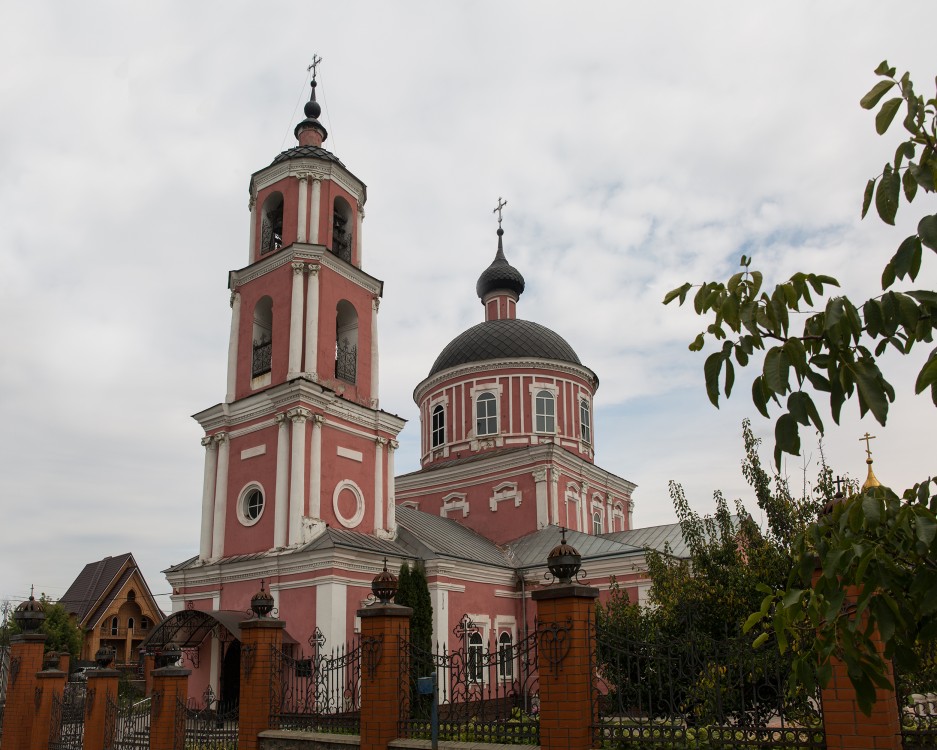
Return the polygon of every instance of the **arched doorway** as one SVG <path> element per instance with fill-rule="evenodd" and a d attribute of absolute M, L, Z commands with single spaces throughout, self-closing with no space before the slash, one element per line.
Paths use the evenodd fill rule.
<path fill-rule="evenodd" d="M 219 711 L 228 711 L 238 706 L 239 700 L 240 676 L 240 641 L 234 640 L 228 644 L 223 658 L 221 674 Z"/>

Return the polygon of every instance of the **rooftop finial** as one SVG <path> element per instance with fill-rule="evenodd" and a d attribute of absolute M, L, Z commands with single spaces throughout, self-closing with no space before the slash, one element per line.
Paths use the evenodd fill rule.
<path fill-rule="evenodd" d="M 507 205 L 507 201 L 499 196 L 497 205 L 493 212 L 498 214 L 498 235 L 500 236 L 504 233 L 501 227 L 502 219 L 502 211 L 503 207 Z"/>
<path fill-rule="evenodd" d="M 306 104 L 304 108 L 304 112 L 307 118 L 313 119 L 317 119 L 321 113 L 321 107 L 316 100 L 316 89 L 317 83 L 316 78 L 318 65 L 322 62 L 322 58 L 314 54 L 311 64 L 307 68 L 307 72 L 312 71 L 312 76 L 310 84 L 311 88 L 310 100 Z"/>
<path fill-rule="evenodd" d="M 503 236 L 504 232 L 501 226 L 503 215 L 503 209 L 508 202 L 499 196 L 497 204 L 493 210 L 498 216 L 498 246 L 495 258 L 491 265 L 482 273 L 476 285 L 476 294 L 482 299 L 490 292 L 500 289 L 512 291 L 518 296 L 524 291 L 525 283 L 521 273 L 507 262 L 503 249 Z"/>
<path fill-rule="evenodd" d="M 322 61 L 321 57 L 314 53 L 311 64 L 306 69 L 313 74 L 310 82 L 311 90 L 310 97 L 304 107 L 305 119 L 296 126 L 294 133 L 301 146 L 309 146 L 320 147 L 327 137 L 327 131 L 318 119 L 321 113 L 321 107 L 316 99 L 317 75 L 317 67 Z"/>
<path fill-rule="evenodd" d="M 879 487 L 881 484 L 875 475 L 872 468 L 873 461 L 870 446 L 870 440 L 876 438 L 867 432 L 858 440 L 866 442 L 866 449 L 867 457 L 866 461 L 868 468 L 867 478 L 862 486 L 862 490 L 864 491 L 872 487 Z"/>

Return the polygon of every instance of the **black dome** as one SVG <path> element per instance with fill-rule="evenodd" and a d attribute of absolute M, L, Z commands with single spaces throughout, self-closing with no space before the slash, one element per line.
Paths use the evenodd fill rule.
<path fill-rule="evenodd" d="M 573 349 L 561 336 L 542 325 L 529 321 L 517 319 L 502 319 L 485 321 L 463 332 L 449 343 L 438 356 L 429 373 L 430 377 L 441 371 L 466 363 L 513 358 L 537 358 L 571 363 L 581 366 L 581 362 Z"/>
<path fill-rule="evenodd" d="M 503 251 L 501 238 L 503 231 L 498 228 L 499 244 L 495 259 L 481 274 L 476 285 L 476 291 L 479 298 L 483 298 L 491 291 L 506 289 L 514 292 L 519 296 L 523 293 L 525 286 L 525 281 L 522 274 L 507 261 Z"/>

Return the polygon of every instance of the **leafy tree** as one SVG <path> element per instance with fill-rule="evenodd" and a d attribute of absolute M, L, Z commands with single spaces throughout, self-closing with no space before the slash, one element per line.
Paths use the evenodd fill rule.
<path fill-rule="evenodd" d="M 780 466 L 783 453 L 800 454 L 799 427 L 814 426 L 821 434 L 825 427 L 812 395 L 827 394 L 831 418 L 838 424 L 844 402 L 856 398 L 861 416 L 870 413 L 883 426 L 896 391 L 879 368 L 879 359 L 889 346 L 906 356 L 918 342 L 932 343 L 937 316 L 937 292 L 931 289 L 897 290 L 896 282 L 918 278 L 926 248 L 937 253 L 937 214 L 924 214 L 915 233 L 903 239 L 881 273 L 882 294 L 858 303 L 843 295 L 821 300 L 839 281 L 821 274 L 798 273 L 769 292 L 763 291 L 764 274 L 752 268 L 752 258 L 742 256 L 742 270 L 725 282 L 704 282 L 693 297 L 695 313 L 713 320 L 689 347 L 701 351 L 708 335 L 722 344 L 704 363 L 707 396 L 717 407 L 721 391 L 729 398 L 734 382 L 734 362 L 743 368 L 757 356 L 762 368 L 752 387 L 752 401 L 763 416 L 770 418 L 769 409 L 781 409 L 775 424 L 775 463 Z M 868 712 L 875 698 L 874 686 L 888 686 L 886 663 L 876 650 L 872 636 L 878 632 L 884 643 L 884 659 L 894 659 L 899 669 L 915 669 L 919 650 L 937 643 L 937 491 L 937 479 L 927 479 L 904 492 L 901 500 L 887 488 L 873 487 L 836 506 L 831 512 L 796 536 L 791 549 L 799 562 L 782 587 L 763 586 L 766 596 L 746 627 L 766 623 L 783 652 L 800 633 L 817 631 L 811 647 L 798 651 L 793 665 L 803 682 L 829 678 L 831 657 L 844 660 L 862 708 Z M 874 71 L 880 79 L 859 103 L 864 109 L 876 109 L 875 130 L 884 136 L 904 107 L 903 134 L 892 159 L 866 185 L 861 206 L 863 219 L 874 202 L 877 215 L 892 226 L 903 198 L 909 205 L 920 192 L 932 197 L 937 183 L 937 98 L 917 94 L 908 72 L 897 79 L 895 69 L 884 62 Z M 913 383 L 916 395 L 928 390 L 937 405 L 937 351 L 933 349 Z M 663 301 L 684 303 L 693 285 L 688 283 L 668 293 Z M 791 313 L 808 313 L 799 332 L 791 328 Z"/>
<path fill-rule="evenodd" d="M 39 631 L 47 636 L 44 651 L 68 651 L 73 659 L 77 658 L 81 649 L 83 638 L 82 632 L 78 626 L 72 619 L 64 606 L 49 599 L 43 594 L 39 598 L 46 616 Z M 11 635 L 19 634 L 21 630 L 11 615 L 6 625 L 7 632 Z"/>
<path fill-rule="evenodd" d="M 425 571 L 418 562 L 412 569 L 406 561 L 400 568 L 398 579 L 398 589 L 395 599 L 396 604 L 409 607 L 413 610 L 410 621 L 410 642 L 412 646 L 410 667 L 411 683 L 411 710 L 415 714 L 428 714 L 431 696 L 419 695 L 417 691 L 417 679 L 432 674 L 432 606 Z"/>
<path fill-rule="evenodd" d="M 763 291 L 764 274 L 752 268 L 752 257 L 742 255 L 741 270 L 725 282 L 701 283 L 693 299 L 695 313 L 713 320 L 690 345 L 692 351 L 702 350 L 709 335 L 722 346 L 708 356 L 703 367 L 709 401 L 718 406 L 721 391 L 729 398 L 735 381 L 735 363 L 744 368 L 757 356 L 761 361 L 761 372 L 753 382 L 752 399 L 758 411 L 768 419 L 772 402 L 782 410 L 775 424 L 775 462 L 780 467 L 782 454 L 800 455 L 799 427 L 814 426 L 821 434 L 825 427 L 811 393 L 828 395 L 830 414 L 838 425 L 844 402 L 856 397 L 861 415 L 869 413 L 883 426 L 896 392 L 880 370 L 878 360 L 889 346 L 908 355 L 916 342 L 933 342 L 933 329 L 937 322 L 937 293 L 933 290 L 891 290 L 897 279 L 914 281 L 920 271 L 924 247 L 937 252 L 937 215 L 930 214 L 919 220 L 916 233 L 905 238 L 884 268 L 881 281 L 882 294 L 857 304 L 844 295 L 830 296 L 821 307 L 820 302 L 840 282 L 827 275 L 799 272 L 770 291 Z M 884 62 L 874 71 L 882 78 L 860 102 L 865 109 L 873 108 L 894 88 L 899 95 L 884 101 L 875 119 L 877 133 L 885 134 L 903 103 L 907 112 L 902 122 L 907 134 L 879 175 L 867 182 L 861 212 L 864 218 L 873 201 L 882 221 L 893 226 L 902 195 L 909 204 L 921 190 L 932 195 L 937 177 L 937 100 L 916 94 L 908 72 L 896 80 L 895 69 Z M 937 406 L 937 349 L 932 350 L 913 387 L 917 395 L 929 389 Z M 685 302 L 693 284 L 688 282 L 666 294 L 663 303 Z M 804 323 L 799 332 L 792 327 L 792 313 Z"/>

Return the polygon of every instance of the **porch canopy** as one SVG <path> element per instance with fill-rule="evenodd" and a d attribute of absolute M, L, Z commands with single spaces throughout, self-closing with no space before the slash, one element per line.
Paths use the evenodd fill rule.
<path fill-rule="evenodd" d="M 206 611 L 187 609 L 171 614 L 152 631 L 140 647 L 148 651 L 161 651 L 168 643 L 173 643 L 181 649 L 189 649 L 198 647 L 208 635 L 218 628 L 217 636 L 223 640 L 240 640 L 241 631 L 240 624 L 245 620 L 250 619 L 254 616 L 251 612 L 226 610 Z M 290 644 L 298 643 L 284 630 L 283 642 Z"/>

